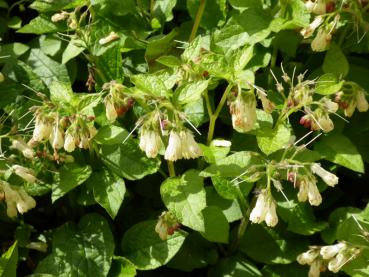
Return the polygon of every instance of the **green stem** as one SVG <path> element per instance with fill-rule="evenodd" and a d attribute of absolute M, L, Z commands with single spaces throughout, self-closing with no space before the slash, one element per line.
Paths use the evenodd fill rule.
<path fill-rule="evenodd" d="M 215 126 L 216 121 L 227 99 L 228 95 L 231 90 L 232 86 L 233 85 L 229 84 L 228 85 L 215 111 L 212 115 L 208 115 L 210 116 L 209 129 L 208 128 L 207 144 L 209 145 L 213 138 Z"/>
<path fill-rule="evenodd" d="M 173 161 L 167 161 L 168 168 L 169 174 L 170 177 L 174 177 L 176 176 L 175 169 Z"/>
<path fill-rule="evenodd" d="M 198 30 L 203 14 L 206 4 L 206 0 L 200 0 L 200 3 L 196 14 L 194 23 L 192 29 L 189 39 L 189 42 L 193 41 L 196 36 Z"/>
<path fill-rule="evenodd" d="M 270 66 L 270 70 L 271 70 L 275 67 L 277 59 L 278 51 L 277 47 L 273 47 L 271 59 Z M 273 77 L 271 73 L 269 73 L 268 76 L 268 81 L 269 87 L 271 87 L 273 82 Z"/>
<path fill-rule="evenodd" d="M 155 0 L 150 0 L 150 14 L 151 20 L 153 18 L 154 10 L 154 8 Z"/>

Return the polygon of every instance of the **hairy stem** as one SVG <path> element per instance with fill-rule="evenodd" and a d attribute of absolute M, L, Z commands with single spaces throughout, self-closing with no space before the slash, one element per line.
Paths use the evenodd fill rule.
<path fill-rule="evenodd" d="M 172 161 L 167 161 L 168 169 L 170 178 L 171 177 L 175 177 L 176 175 L 175 171 L 174 162 Z"/>
<path fill-rule="evenodd" d="M 207 144 L 209 145 L 213 138 L 215 126 L 216 121 L 227 99 L 229 93 L 232 87 L 231 83 L 230 85 L 229 83 L 214 113 L 210 115 L 209 113 L 210 119 L 208 133 L 207 140 Z"/>
<path fill-rule="evenodd" d="M 189 39 L 190 42 L 193 41 L 196 36 L 198 30 L 203 14 L 206 4 L 206 0 L 200 0 L 200 4 L 199 6 L 196 14 L 194 23 L 192 29 Z"/>

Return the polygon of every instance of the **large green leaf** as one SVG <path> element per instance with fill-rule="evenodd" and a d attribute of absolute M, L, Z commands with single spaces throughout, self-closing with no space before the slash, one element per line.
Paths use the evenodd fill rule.
<path fill-rule="evenodd" d="M 208 85 L 208 81 L 202 80 L 198 81 L 190 82 L 184 84 L 176 89 L 174 96 L 176 100 L 179 104 L 186 104 L 194 102 L 201 98 L 202 93 L 207 89 Z"/>
<path fill-rule="evenodd" d="M 218 263 L 209 270 L 209 277 L 259 277 L 263 276 L 255 265 L 249 261 L 241 257 L 233 256 L 231 257 L 224 258 L 218 261 Z"/>
<path fill-rule="evenodd" d="M 204 225 L 205 231 L 200 233 L 208 240 L 214 242 L 224 243 L 228 243 L 229 233 L 229 224 L 225 216 L 220 208 L 215 206 L 208 206 L 202 210 L 202 214 L 204 219 Z"/>
<path fill-rule="evenodd" d="M 113 125 L 106 125 L 98 129 L 97 133 L 94 137 L 94 141 L 98 143 L 99 144 L 111 145 L 118 144 L 124 141 L 124 140 L 128 135 L 129 133 L 124 129 L 120 127 Z"/>
<path fill-rule="evenodd" d="M 16 273 L 18 260 L 18 244 L 16 241 L 0 258 L 0 276 L 3 277 L 16 277 Z"/>
<path fill-rule="evenodd" d="M 323 64 L 323 69 L 325 73 L 332 73 L 336 75 L 338 77 L 344 77 L 348 74 L 349 70 L 349 64 L 346 58 L 341 49 L 338 45 L 334 44 L 332 44 L 326 54 Z"/>
<path fill-rule="evenodd" d="M 136 269 L 133 263 L 131 262 L 127 259 L 123 257 L 113 257 L 113 261 L 112 264 L 108 277 L 132 277 L 136 276 Z"/>
<path fill-rule="evenodd" d="M 124 235 L 122 242 L 122 249 L 124 256 L 128 258 L 139 270 L 147 270 L 154 269 L 168 263 L 179 250 L 181 247 L 187 235 L 184 231 L 177 231 L 166 240 L 161 240 L 159 236 L 155 231 L 156 221 L 150 221 L 141 222 L 131 227 Z"/>
<path fill-rule="evenodd" d="M 57 81 L 53 81 L 50 85 L 49 87 L 50 91 L 50 98 L 54 103 L 64 105 L 62 104 L 67 104 L 67 105 L 72 103 L 74 96 L 72 89 L 69 83 L 64 83 Z"/>
<path fill-rule="evenodd" d="M 160 166 L 160 161 L 158 158 L 154 159 L 147 158 L 144 152 L 140 150 L 136 142 L 130 139 L 128 139 L 124 144 L 106 145 L 102 145 L 99 152 L 102 160 L 113 172 L 119 176 L 123 177 L 130 180 L 135 180 L 140 179 L 147 175 L 157 172 Z"/>
<path fill-rule="evenodd" d="M 94 172 L 87 181 L 87 186 L 93 189 L 93 195 L 97 203 L 99 203 L 108 213 L 113 219 L 115 218 L 123 201 L 126 190 L 125 184 L 123 179 L 118 177 L 106 170 L 102 171 Z"/>
<path fill-rule="evenodd" d="M 322 155 L 325 159 L 337 164 L 341 165 L 350 169 L 357 172 L 364 173 L 364 164 L 361 156 L 358 151 L 356 147 L 348 138 L 341 134 L 337 133 L 330 133 L 315 144 L 314 149 Z"/>
<path fill-rule="evenodd" d="M 276 128 L 278 129 L 269 129 L 269 132 L 262 134 L 257 136 L 257 142 L 259 147 L 262 151 L 264 154 L 269 155 L 287 146 L 287 145 L 290 140 L 291 136 L 291 132 L 290 128 L 282 124 L 281 124 Z"/>
<path fill-rule="evenodd" d="M 297 255 L 305 251 L 308 246 L 308 241 L 302 237 L 288 233 L 284 230 L 277 230 L 276 228 L 272 229 L 260 224 L 251 224 L 247 229 L 241 241 L 240 250 L 256 261 L 268 264 L 274 263 L 281 264 L 285 264 L 293 262 L 296 259 Z"/>
<path fill-rule="evenodd" d="M 50 33 L 58 31 L 64 31 L 65 28 L 66 30 L 66 25 L 62 23 L 56 23 L 52 22 L 50 17 L 48 17 L 45 15 L 41 15 L 33 19 L 26 25 L 19 29 L 17 32 L 22 33 L 41 34 Z"/>
<path fill-rule="evenodd" d="M 71 223 L 67 223 L 57 229 L 53 232 L 52 249 L 51 254 L 41 261 L 36 269 L 36 273 L 52 274 L 56 276 L 74 276 L 79 277 L 91 276 L 102 277 L 107 276 L 110 268 L 115 246 L 113 237 L 107 221 L 101 216 L 97 214 L 86 214 L 80 221 L 78 225 Z"/>
<path fill-rule="evenodd" d="M 160 190 L 163 201 L 166 206 L 177 218 L 182 224 L 198 231 L 205 232 L 205 226 L 203 214 L 201 212 L 206 206 L 206 194 L 203 185 L 203 179 L 199 175 L 198 171 L 190 170 L 180 177 L 169 178 L 162 183 Z"/>
<path fill-rule="evenodd" d="M 52 186 L 52 201 L 54 202 L 58 199 L 63 196 L 71 190 L 80 185 L 89 178 L 92 172 L 91 167 L 88 165 L 81 166 L 72 162 L 71 164 L 66 164 L 62 166 L 57 177 L 57 181 Z"/>

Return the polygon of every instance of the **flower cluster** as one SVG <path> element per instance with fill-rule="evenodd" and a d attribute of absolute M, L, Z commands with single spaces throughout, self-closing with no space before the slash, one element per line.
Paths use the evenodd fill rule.
<path fill-rule="evenodd" d="M 1 190 L 7 206 L 7 215 L 12 218 L 12 217 L 16 217 L 18 212 L 22 214 L 35 207 L 36 203 L 34 199 L 26 193 L 26 191 L 21 187 L 16 186 L 12 186 L 8 183 L 4 181 L 0 181 L 0 192 Z M 18 167 L 16 174 L 21 174 Z M 28 178 L 28 176 L 23 176 L 24 177 Z M 27 174 L 29 173 L 24 173 Z"/>
<path fill-rule="evenodd" d="M 251 212 L 249 218 L 251 222 L 256 223 L 260 223 L 264 221 L 265 221 L 266 225 L 270 227 L 273 227 L 277 225 L 278 221 L 278 219 L 276 211 L 276 204 L 270 192 L 270 190 L 266 189 L 264 189 L 258 194 L 255 206 Z"/>
<path fill-rule="evenodd" d="M 155 231 L 157 232 L 159 236 L 162 240 L 166 240 L 168 237 L 168 235 L 171 235 L 180 228 L 180 225 L 175 217 L 172 213 L 168 212 L 163 212 L 159 217 L 158 221 L 155 227 Z"/>
<path fill-rule="evenodd" d="M 168 145 L 165 151 L 164 158 L 170 161 L 175 161 L 179 159 L 194 159 L 199 157 L 203 154 L 201 149 L 194 139 L 193 135 L 191 131 L 187 129 L 182 129 L 184 130 L 177 131 L 173 129 L 170 131 Z"/>
<path fill-rule="evenodd" d="M 336 273 L 347 263 L 351 260 L 357 257 L 360 253 L 360 249 L 349 245 L 343 241 L 337 243 L 337 244 L 319 247 L 320 246 L 311 246 L 309 250 L 301 254 L 297 257 L 297 261 L 302 265 L 310 265 L 309 273 L 309 277 L 319 277 L 321 272 L 328 268 L 329 271 Z"/>
<path fill-rule="evenodd" d="M 346 117 L 351 117 L 356 109 L 360 112 L 364 112 L 368 111 L 369 107 L 368 101 L 367 101 L 366 97 L 366 93 L 361 87 L 356 84 L 349 82 L 349 88 L 339 92 L 336 95 L 335 101 L 339 104 L 340 107 L 344 109 L 344 113 Z"/>

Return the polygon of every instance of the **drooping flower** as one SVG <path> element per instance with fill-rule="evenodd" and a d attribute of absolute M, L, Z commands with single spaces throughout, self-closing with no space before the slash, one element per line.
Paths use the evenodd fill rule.
<path fill-rule="evenodd" d="M 266 222 L 267 226 L 272 227 L 273 227 L 278 224 L 278 219 L 276 211 L 276 207 L 275 202 L 269 191 L 267 189 L 263 189 L 257 197 L 256 203 L 255 206 L 251 212 L 249 218 L 251 222 L 256 223 L 260 223 L 264 221 Z"/>
<path fill-rule="evenodd" d="M 20 197 L 17 203 L 16 204 L 17 209 L 20 214 L 23 214 L 36 206 L 36 202 L 32 197 L 27 194 L 23 188 L 21 188 L 17 190 Z"/>
<path fill-rule="evenodd" d="M 71 131 L 67 130 L 66 136 L 64 142 L 64 147 L 65 151 L 69 152 L 73 152 L 75 150 L 76 146 L 76 139 L 73 135 Z"/>
<path fill-rule="evenodd" d="M 16 175 L 17 175 L 26 181 L 30 183 L 34 183 L 37 179 L 35 176 L 35 172 L 31 169 L 18 165 L 14 165 L 13 164 L 12 169 Z"/>
<path fill-rule="evenodd" d="M 300 31 L 301 35 L 305 38 L 309 38 L 314 32 L 323 22 L 324 21 L 322 16 L 316 16 L 314 20 L 311 22 L 309 26 L 305 28 Z"/>
<path fill-rule="evenodd" d="M 68 12 L 62 11 L 63 12 L 53 14 L 51 18 L 52 23 L 53 22 L 57 22 L 62 21 L 68 18 L 69 17 L 69 13 Z"/>
<path fill-rule="evenodd" d="M 341 251 L 345 249 L 347 246 L 347 244 L 343 242 L 341 242 L 333 245 L 323 246 L 320 251 L 320 256 L 321 254 L 322 258 L 327 260 L 331 259 L 335 256 Z"/>
<path fill-rule="evenodd" d="M 177 220 L 173 214 L 169 212 L 162 212 L 162 213 L 159 217 L 158 221 L 155 227 L 156 232 L 162 240 L 165 240 L 177 230 L 180 228 L 180 224 L 177 221 Z"/>
<path fill-rule="evenodd" d="M 118 116 L 118 115 L 113 102 L 111 98 L 107 98 L 105 101 L 106 112 L 106 116 L 107 118 L 110 122 L 114 122 Z"/>
<path fill-rule="evenodd" d="M 140 134 L 140 141 L 139 146 L 141 150 L 145 152 L 147 157 L 151 158 L 155 158 L 158 154 L 163 145 L 163 143 L 160 136 L 158 132 L 151 130 L 146 129 L 142 128 Z"/>
<path fill-rule="evenodd" d="M 50 136 L 50 142 L 53 148 L 55 149 L 59 149 L 63 147 L 64 143 L 64 133 L 62 129 L 57 125 L 55 125 L 52 130 L 52 132 Z"/>
<path fill-rule="evenodd" d="M 30 159 L 34 158 L 35 153 L 31 147 L 26 143 L 25 142 L 23 139 L 20 138 L 12 140 L 12 143 L 11 148 L 16 149 L 22 153 L 24 157 Z"/>
<path fill-rule="evenodd" d="M 312 172 L 322 178 L 325 183 L 329 186 L 334 187 L 337 183 L 338 185 L 338 178 L 337 176 L 321 167 L 319 163 L 313 163 L 311 166 L 311 168 Z"/>
<path fill-rule="evenodd" d="M 36 203 L 34 199 L 26 193 L 24 189 L 20 187 L 18 188 L 12 187 L 6 182 L 1 182 L 0 186 L 3 191 L 5 195 L 5 201 L 7 205 L 7 215 L 12 218 L 17 216 L 18 212 L 22 214 L 35 207 Z"/>
<path fill-rule="evenodd" d="M 99 42 L 100 45 L 105 45 L 115 40 L 119 39 L 119 35 L 113 31 L 111 32 L 110 32 L 108 36 L 105 37 L 100 39 Z"/>
<path fill-rule="evenodd" d="M 238 93 L 237 98 L 229 104 L 230 112 L 232 116 L 232 124 L 234 129 L 239 132 L 244 133 L 250 131 L 253 127 L 256 121 L 256 101 L 254 93 L 250 92 L 244 93 Z"/>
<path fill-rule="evenodd" d="M 39 115 L 39 116 L 36 117 L 35 123 L 35 127 L 33 133 L 33 140 L 37 142 L 40 142 L 46 139 L 49 139 L 50 136 L 52 131 L 52 126 L 50 122 L 46 119 Z"/>
<path fill-rule="evenodd" d="M 322 261 L 320 259 L 316 259 L 311 263 L 308 274 L 308 277 L 319 277 L 320 275 L 322 265 Z"/>
<path fill-rule="evenodd" d="M 175 161 L 182 158 L 182 146 L 181 139 L 177 131 L 172 130 L 171 132 L 170 132 L 168 145 L 165 152 L 164 158 L 167 160 L 171 161 Z"/>
<path fill-rule="evenodd" d="M 311 265 L 315 259 L 319 256 L 319 249 L 316 247 L 311 247 L 308 251 L 304 252 L 297 256 L 297 262 L 302 265 Z"/>
<path fill-rule="evenodd" d="M 360 249 L 353 247 L 343 247 L 343 248 L 339 250 L 338 254 L 332 259 L 328 262 L 328 269 L 333 272 L 336 273 L 350 260 L 351 260 L 356 257 L 360 254 Z"/>
<path fill-rule="evenodd" d="M 321 52 L 327 50 L 330 44 L 332 37 L 330 33 L 326 30 L 323 28 L 319 28 L 319 29 L 315 37 L 311 43 L 311 47 L 313 51 L 317 52 Z"/>
<path fill-rule="evenodd" d="M 298 199 L 300 202 L 304 202 L 308 200 L 311 205 L 316 206 L 320 205 L 322 201 L 322 198 L 318 189 L 315 178 L 312 176 L 302 176 L 299 181 L 299 190 L 297 195 Z"/>
<path fill-rule="evenodd" d="M 193 134 L 188 130 L 181 130 L 179 134 L 181 141 L 182 156 L 186 159 L 193 159 L 197 158 L 202 155 L 202 150 L 194 139 Z"/>
<path fill-rule="evenodd" d="M 368 101 L 366 99 L 364 91 L 360 89 L 358 89 L 356 93 L 356 96 L 357 108 L 359 112 L 364 112 L 368 111 L 369 107 Z"/>

